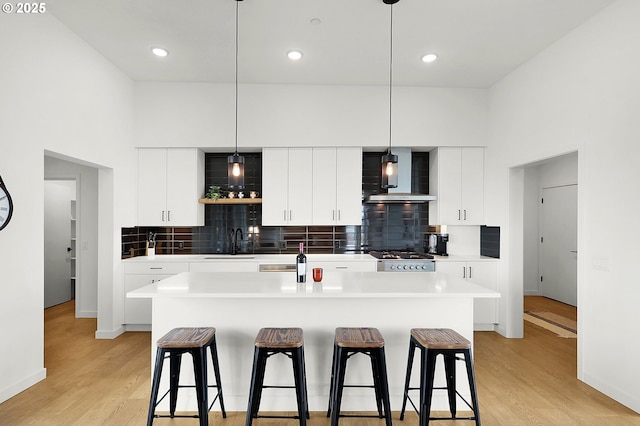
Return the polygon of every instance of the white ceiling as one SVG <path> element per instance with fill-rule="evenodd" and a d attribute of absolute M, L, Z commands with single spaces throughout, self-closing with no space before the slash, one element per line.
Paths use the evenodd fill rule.
<path fill-rule="evenodd" d="M 484 88 L 490 86 L 536 54 L 610 4 L 614 0 L 400 0 L 393 8 L 393 85 Z M 385 85 L 389 83 L 390 7 L 379 0 L 244 0 L 239 3 L 239 83 Z M 47 0 L 47 10 L 69 28 L 133 79 L 142 81 L 233 82 L 235 77 L 235 0 Z M 171 52 L 162 60 L 149 53 L 152 46 L 163 46 Z M 300 61 L 293 63 L 285 56 L 290 49 L 299 49 L 305 54 Z M 439 54 L 438 62 L 426 65 L 420 61 L 422 55 L 431 52 Z M 310 22 L 315 18 L 320 19 L 320 25 Z"/>

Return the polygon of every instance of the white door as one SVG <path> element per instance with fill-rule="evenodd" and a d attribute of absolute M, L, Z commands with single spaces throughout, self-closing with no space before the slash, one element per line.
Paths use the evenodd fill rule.
<path fill-rule="evenodd" d="M 66 302 L 72 299 L 73 292 L 71 276 L 71 257 L 73 253 L 69 250 L 72 246 L 71 237 L 71 200 L 76 200 L 76 180 L 47 180 L 44 184 L 44 287 L 44 307 L 46 308 Z"/>
<path fill-rule="evenodd" d="M 540 291 L 542 295 L 574 306 L 577 306 L 577 184 L 543 189 L 542 193 L 541 212 L 540 268 Z"/>

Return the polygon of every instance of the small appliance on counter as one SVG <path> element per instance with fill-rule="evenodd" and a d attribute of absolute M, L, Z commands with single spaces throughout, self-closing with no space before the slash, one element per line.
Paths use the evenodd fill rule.
<path fill-rule="evenodd" d="M 424 244 L 426 247 L 426 252 L 433 255 L 448 256 L 447 249 L 447 244 L 449 237 L 448 233 L 434 232 L 429 232 L 425 234 L 425 239 Z"/>

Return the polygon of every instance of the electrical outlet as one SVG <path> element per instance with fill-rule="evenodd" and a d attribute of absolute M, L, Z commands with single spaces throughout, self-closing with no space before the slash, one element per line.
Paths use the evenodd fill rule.
<path fill-rule="evenodd" d="M 339 249 L 341 246 L 341 244 L 339 240 L 338 240 L 334 242 L 334 247 L 335 249 Z"/>
<path fill-rule="evenodd" d="M 184 248 L 184 241 L 178 241 L 178 248 L 179 250 L 183 250 Z"/>
<path fill-rule="evenodd" d="M 279 243 L 280 245 L 280 249 L 285 249 L 287 248 L 286 243 L 286 241 L 281 241 Z"/>

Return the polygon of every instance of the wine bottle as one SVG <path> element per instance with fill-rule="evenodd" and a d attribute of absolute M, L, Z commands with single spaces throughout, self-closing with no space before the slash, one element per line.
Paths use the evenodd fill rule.
<path fill-rule="evenodd" d="M 299 243 L 299 253 L 296 258 L 296 278 L 298 283 L 302 283 L 306 282 L 306 257 L 304 253 L 303 243 Z"/>

